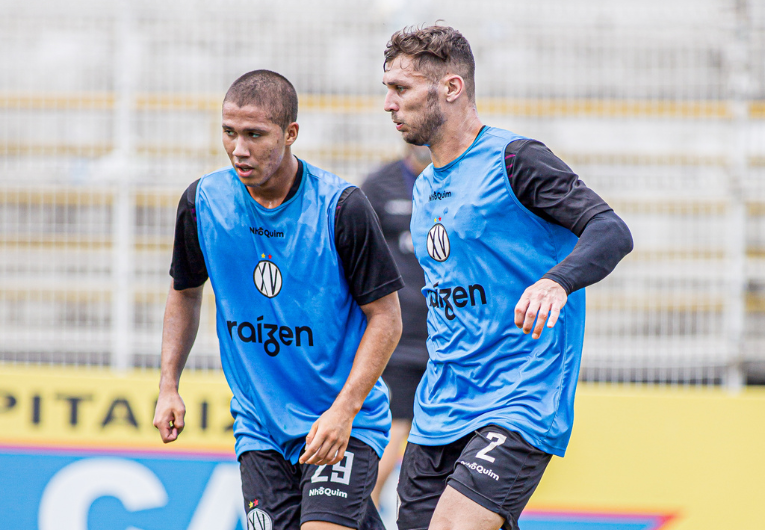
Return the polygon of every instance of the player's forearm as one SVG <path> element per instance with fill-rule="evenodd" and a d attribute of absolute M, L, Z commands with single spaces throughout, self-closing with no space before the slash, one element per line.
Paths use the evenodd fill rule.
<path fill-rule="evenodd" d="M 350 374 L 343 388 L 335 401 L 335 405 L 344 407 L 354 415 L 360 410 L 364 401 L 381 375 L 401 336 L 402 328 L 401 316 L 398 295 L 394 292 L 374 302 L 361 306 L 367 317 L 367 326 L 358 348 Z"/>
<path fill-rule="evenodd" d="M 612 211 L 607 211 L 594 216 L 585 227 L 575 248 L 563 261 L 549 271 L 543 278 L 552 280 L 559 284 L 565 289 L 567 294 L 596 283 L 604 278 L 613 271 L 619 261 L 633 249 L 633 241 L 628 226 Z"/>
<path fill-rule="evenodd" d="M 162 342 L 161 361 L 160 390 L 177 391 L 181 374 L 198 331 L 203 286 L 177 291 L 171 286 L 168 296 L 164 317 Z"/>

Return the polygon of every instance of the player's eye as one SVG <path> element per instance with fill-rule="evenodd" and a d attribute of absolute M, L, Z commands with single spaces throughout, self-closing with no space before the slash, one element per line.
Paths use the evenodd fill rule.
<path fill-rule="evenodd" d="M 253 138 L 257 138 L 261 136 L 261 134 L 256 132 L 253 132 L 249 133 L 249 136 Z"/>
<path fill-rule="evenodd" d="M 403 93 L 405 91 L 405 87 L 398 85 L 395 88 L 398 93 Z"/>
<path fill-rule="evenodd" d="M 234 132 L 233 131 L 228 129 L 224 129 L 223 131 L 227 136 L 232 137 L 234 136 Z"/>

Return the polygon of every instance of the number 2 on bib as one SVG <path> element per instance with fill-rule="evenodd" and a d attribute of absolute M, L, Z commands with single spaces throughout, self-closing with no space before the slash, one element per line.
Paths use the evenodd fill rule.
<path fill-rule="evenodd" d="M 502 444 L 506 441 L 507 437 L 499 433 L 491 432 L 486 435 L 487 439 L 495 441 L 490 442 L 488 446 L 481 450 L 476 454 L 476 458 L 479 458 L 493 463 L 495 460 L 495 458 L 487 454 L 496 447 Z"/>

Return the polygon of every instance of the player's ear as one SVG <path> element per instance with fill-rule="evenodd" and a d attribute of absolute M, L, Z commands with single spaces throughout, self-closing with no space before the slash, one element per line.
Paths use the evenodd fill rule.
<path fill-rule="evenodd" d="M 285 131 L 285 146 L 291 146 L 295 142 L 298 136 L 299 126 L 297 122 L 291 122 L 287 127 Z"/>
<path fill-rule="evenodd" d="M 447 102 L 451 103 L 457 100 L 465 91 L 465 82 L 461 76 L 454 74 L 448 74 L 443 80 L 443 85 Z"/>

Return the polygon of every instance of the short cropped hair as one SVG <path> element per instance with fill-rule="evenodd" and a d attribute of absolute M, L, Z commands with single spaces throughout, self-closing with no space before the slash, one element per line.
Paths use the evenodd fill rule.
<path fill-rule="evenodd" d="M 475 61 L 469 44 L 465 37 L 458 31 L 448 26 L 435 25 L 421 28 L 412 27 L 400 30 L 393 34 L 386 47 L 384 68 L 399 55 L 405 55 L 413 58 L 415 70 L 425 75 L 431 82 L 435 83 L 448 73 L 458 74 L 465 82 L 467 96 L 470 101 L 475 101 Z"/>
<path fill-rule="evenodd" d="M 279 125 L 284 132 L 290 123 L 297 121 L 298 105 L 297 94 L 293 85 L 284 76 L 272 71 L 262 69 L 246 73 L 237 79 L 228 90 L 223 103 L 230 102 L 240 107 L 254 105 L 264 110 L 272 122 Z"/>

